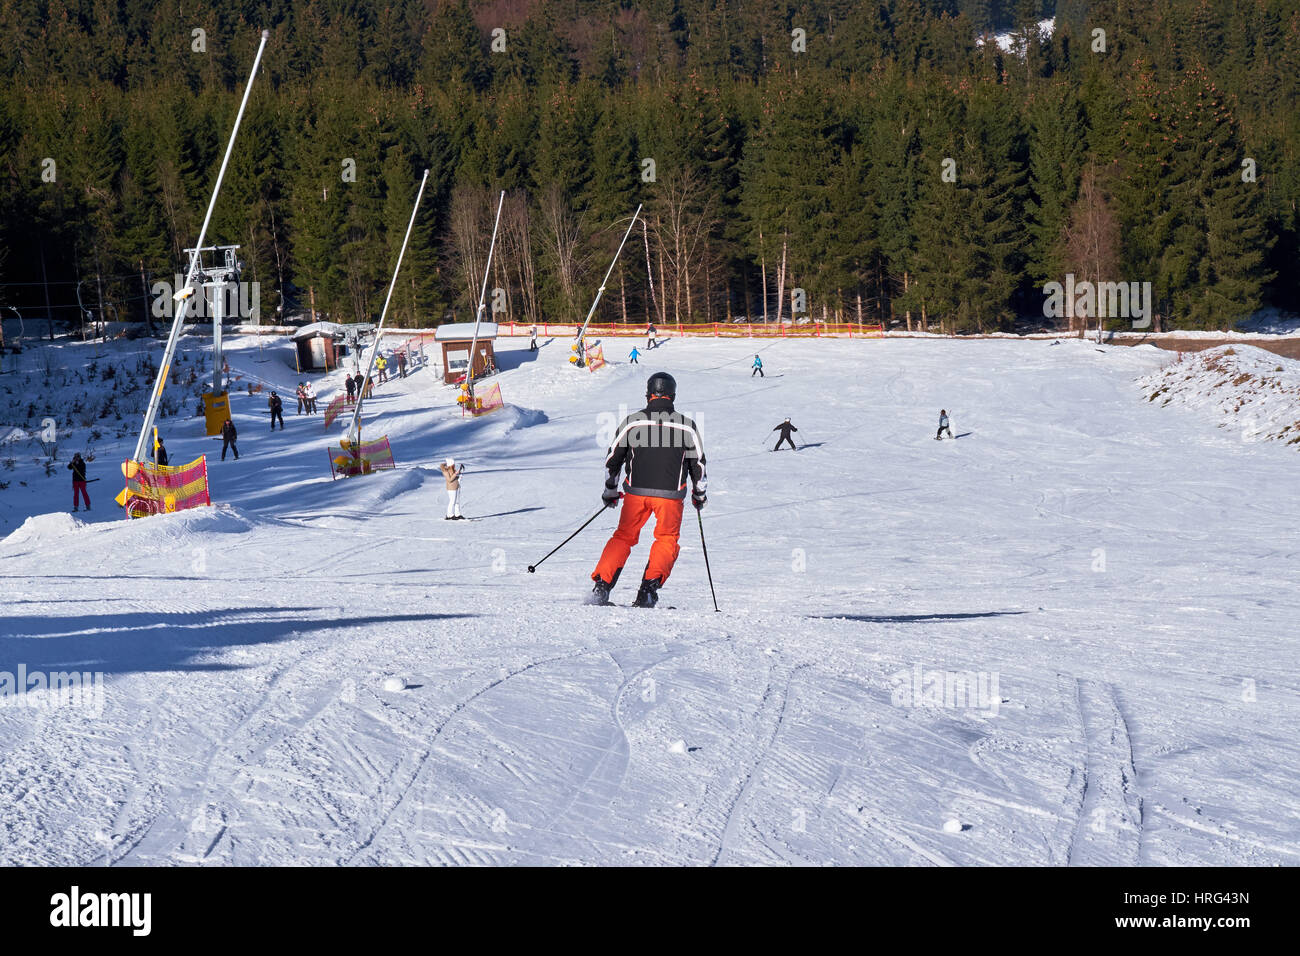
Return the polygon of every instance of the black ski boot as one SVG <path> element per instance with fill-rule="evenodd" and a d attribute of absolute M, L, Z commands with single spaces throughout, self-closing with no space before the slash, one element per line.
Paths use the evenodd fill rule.
<path fill-rule="evenodd" d="M 598 577 L 594 579 L 594 587 L 586 602 L 589 605 L 610 605 L 609 595 L 613 585 Z"/>
<path fill-rule="evenodd" d="M 634 607 L 651 608 L 656 606 L 658 599 L 658 590 L 662 583 L 662 579 L 658 578 L 651 580 L 643 580 L 633 603 Z"/>

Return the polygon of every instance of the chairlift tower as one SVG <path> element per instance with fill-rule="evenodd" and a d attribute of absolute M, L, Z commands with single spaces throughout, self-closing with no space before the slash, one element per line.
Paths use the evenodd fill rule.
<path fill-rule="evenodd" d="M 195 278 L 205 291 L 205 299 L 211 302 L 213 329 L 213 372 L 212 393 L 217 396 L 225 391 L 223 377 L 222 322 L 229 312 L 226 308 L 231 287 L 238 283 L 244 265 L 236 256 L 239 245 L 227 245 L 197 248 L 198 262 Z M 188 247 L 184 252 L 188 258 L 197 251 Z"/>

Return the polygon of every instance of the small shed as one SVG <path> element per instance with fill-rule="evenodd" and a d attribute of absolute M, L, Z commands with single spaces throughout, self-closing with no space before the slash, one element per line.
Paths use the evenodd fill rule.
<path fill-rule="evenodd" d="M 339 360 L 339 345 L 345 339 L 346 333 L 343 326 L 337 323 L 321 321 L 304 326 L 294 333 L 293 338 L 297 353 L 298 371 L 328 371 L 337 367 Z"/>
<path fill-rule="evenodd" d="M 469 364 L 469 350 L 474 337 L 475 323 L 457 323 L 439 326 L 435 333 L 435 341 L 441 345 L 444 370 L 444 381 L 448 384 L 455 384 L 464 376 Z M 495 323 L 482 322 L 479 326 L 473 373 L 474 378 L 481 377 L 489 367 L 495 368 L 494 342 L 499 330 Z"/>

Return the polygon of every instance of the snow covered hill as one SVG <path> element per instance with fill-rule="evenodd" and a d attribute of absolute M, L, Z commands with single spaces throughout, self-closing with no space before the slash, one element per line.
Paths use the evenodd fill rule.
<path fill-rule="evenodd" d="M 1242 442 L 1197 415 L 1146 401 L 1140 382 L 1174 357 L 1151 347 L 1104 349 L 1080 341 L 744 341 L 680 340 L 592 375 L 569 367 L 561 340 L 531 356 L 523 339 L 499 343 L 504 412 L 465 421 L 428 368 L 377 390 L 365 433 L 390 435 L 398 471 L 331 482 L 321 419 L 286 413 L 287 430 L 269 432 L 263 395 L 234 398 L 242 459 L 223 461 L 195 418 L 166 421 L 173 460 L 209 454 L 214 508 L 127 523 L 109 502 L 125 440 L 101 445 L 90 515 L 65 515 L 69 481 L 21 460 L 6 491 L 0 673 L 103 672 L 99 692 L 71 700 L 38 690 L 0 706 L 0 863 L 435 863 L 1284 864 L 1300 863 L 1300 656 L 1297 652 L 1296 452 L 1277 442 Z M 721 613 L 714 613 L 694 517 L 684 525 L 682 554 L 657 611 L 581 606 L 594 562 L 616 518 L 608 513 L 531 575 L 525 570 L 600 507 L 602 447 L 623 407 L 638 408 L 646 375 L 661 368 L 679 379 L 679 407 L 699 422 L 709 459 L 710 501 L 703 518 Z M 292 391 L 286 349 L 237 340 L 231 368 Z M 463 522 L 446 522 L 438 462 L 449 453 L 466 462 Z M 802 450 L 772 453 L 770 428 L 790 415 Z M 614 597 L 629 602 L 650 534 L 645 534 Z M 933 441 L 939 408 L 948 409 L 957 441 Z M 762 351 L 767 378 L 749 377 L 754 350 Z M 327 399 L 338 372 L 316 385 Z"/>
<path fill-rule="evenodd" d="M 1190 408 L 1209 408 L 1222 427 L 1238 430 L 1242 441 L 1277 441 L 1300 447 L 1300 363 L 1279 358 L 1266 350 L 1238 344 L 1189 354 L 1142 379 L 1148 400 L 1162 406 L 1172 405 Z"/>

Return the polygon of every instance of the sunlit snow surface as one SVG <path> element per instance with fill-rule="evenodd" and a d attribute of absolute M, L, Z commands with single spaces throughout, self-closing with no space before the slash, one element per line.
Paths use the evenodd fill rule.
<path fill-rule="evenodd" d="M 234 399 L 243 460 L 223 462 L 195 418 L 165 428 L 174 462 L 209 453 L 214 509 L 126 523 L 110 501 L 123 446 L 100 446 L 92 513 L 67 516 L 67 474 L 32 476 L 5 492 L 0 671 L 103 671 L 103 709 L 0 707 L 0 863 L 123 864 L 1296 864 L 1300 858 L 1300 646 L 1297 637 L 1300 452 L 1279 442 L 1247 441 L 1208 411 L 1147 401 L 1139 380 L 1175 357 L 1150 347 L 1100 349 L 1080 341 L 671 341 L 640 359 L 590 374 L 567 365 L 567 341 L 548 341 L 534 360 L 521 339 L 500 341 L 504 412 L 464 421 L 429 369 L 376 391 L 365 434 L 391 436 L 398 471 L 331 482 L 321 419 L 286 414 L 287 431 L 269 433 L 263 395 Z M 600 507 L 602 444 L 621 407 L 638 408 L 645 376 L 661 368 L 678 377 L 679 407 L 698 421 L 709 458 L 710 500 L 703 518 L 721 613 L 714 613 L 694 514 L 683 523 L 682 555 L 655 611 L 582 606 L 597 555 L 616 519 L 607 513 L 531 575 L 526 570 Z M 291 352 L 237 340 L 230 364 L 292 390 Z M 462 508 L 478 521 L 447 522 L 439 463 L 449 453 L 466 463 Z M 613 597 L 630 604 L 651 535 L 648 529 Z M 770 428 L 789 415 L 805 448 L 772 454 Z M 957 441 L 933 441 L 940 407 L 948 410 Z M 604 351 L 621 363 L 632 340 L 615 340 Z M 754 351 L 762 350 L 767 378 L 750 377 Z M 338 372 L 316 386 L 328 399 Z"/>

